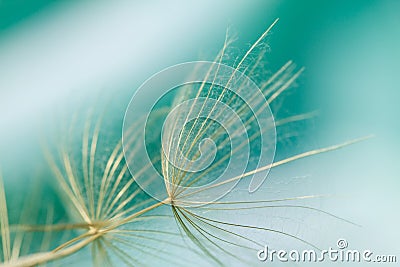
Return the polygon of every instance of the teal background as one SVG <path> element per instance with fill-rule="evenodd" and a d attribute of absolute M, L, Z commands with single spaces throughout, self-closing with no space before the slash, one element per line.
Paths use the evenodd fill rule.
<path fill-rule="evenodd" d="M 2 0 L 0 7 L 0 164 L 7 188 L 11 193 L 29 189 L 26 181 L 33 182 L 32 174 L 46 169 L 38 140 L 61 120 L 54 110 L 73 110 L 85 102 L 79 98 L 96 98 L 96 94 L 108 94 L 118 100 L 114 102 L 116 115 L 123 112 L 133 91 L 149 76 L 172 64 L 201 59 L 212 59 L 221 47 L 228 27 L 236 34 L 238 51 L 244 51 L 278 17 L 280 21 L 267 38 L 270 47 L 269 65 L 272 71 L 291 59 L 299 66 L 305 66 L 306 71 L 285 99 L 285 108 L 289 114 L 318 110 L 319 116 L 300 129 L 301 136 L 285 153 L 291 154 L 342 142 L 351 139 L 374 134 L 374 138 L 339 151 L 298 162 L 279 172 L 272 173 L 272 177 L 290 177 L 296 175 L 311 175 L 313 191 L 337 195 L 321 203 L 322 208 L 361 224 L 362 228 L 333 229 L 333 236 L 346 238 L 353 248 L 367 248 L 400 257 L 398 223 L 400 219 L 396 208 L 400 202 L 399 187 L 400 116 L 398 75 L 400 68 L 400 1 L 233 1 L 171 2 L 151 1 L 142 2 L 128 1 L 22 1 Z M 288 183 L 287 187 L 294 195 L 303 190 L 302 185 Z M 326 242 L 334 245 L 335 238 Z"/>

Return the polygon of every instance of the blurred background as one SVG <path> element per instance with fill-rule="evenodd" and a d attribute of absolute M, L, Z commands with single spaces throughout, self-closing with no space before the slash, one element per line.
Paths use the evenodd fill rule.
<path fill-rule="evenodd" d="M 400 87 L 397 80 L 400 69 L 400 2 L 395 0 L 313 1 L 268 0 L 238 1 L 146 1 L 0 0 L 0 167 L 9 194 L 21 192 L 21 188 L 29 188 L 34 173 L 45 167 L 40 145 L 41 135 L 63 118 L 54 115 L 60 109 L 70 112 L 83 103 L 78 99 L 96 98 L 100 95 L 110 95 L 117 99 L 113 106 L 120 119 L 133 92 L 151 75 L 173 64 L 202 59 L 211 60 L 223 45 L 226 29 L 230 28 L 237 35 L 237 49 L 245 50 L 277 18 L 281 19 L 267 38 L 269 48 L 269 67 L 274 71 L 290 59 L 300 66 L 306 67 L 304 73 L 286 99 L 284 107 L 293 114 L 317 110 L 318 116 L 302 129 L 303 137 L 294 145 L 293 153 L 330 145 L 372 134 L 374 138 L 341 150 L 297 162 L 279 171 L 271 173 L 272 178 L 306 175 L 311 176 L 311 185 L 318 193 L 335 194 L 334 198 L 321 201 L 322 208 L 361 225 L 357 227 L 333 228 L 330 235 L 347 239 L 351 248 L 370 249 L 378 253 L 400 255 L 398 223 L 400 216 L 396 208 L 400 201 L 400 139 Z M 288 183 L 285 187 L 298 196 L 305 185 Z M 326 242 L 334 246 L 337 239 L 331 239 Z"/>

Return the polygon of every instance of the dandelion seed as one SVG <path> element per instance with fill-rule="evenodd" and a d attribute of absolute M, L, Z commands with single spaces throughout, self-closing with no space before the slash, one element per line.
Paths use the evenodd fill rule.
<path fill-rule="evenodd" d="M 251 265 L 256 258 L 245 258 L 243 250 L 254 254 L 263 244 L 250 233 L 269 234 L 297 241 L 308 246 L 317 247 L 306 239 L 290 232 L 247 222 L 239 216 L 234 220 L 229 219 L 240 211 L 267 209 L 299 209 L 323 214 L 348 223 L 348 221 L 328 212 L 309 206 L 291 203 L 298 200 L 318 198 L 323 196 L 314 195 L 277 199 L 252 199 L 250 193 L 247 200 L 240 200 L 231 189 L 240 182 L 247 181 L 248 190 L 252 193 L 261 187 L 270 169 L 307 157 L 341 148 L 362 140 L 360 139 L 342 144 L 306 152 L 274 162 L 276 135 L 275 128 L 312 117 L 316 113 L 307 113 L 276 120 L 269 106 L 290 88 L 303 71 L 289 61 L 269 77 L 263 75 L 265 54 L 264 38 L 278 21 L 276 20 L 240 58 L 227 53 L 233 41 L 227 33 L 223 47 L 213 62 L 182 64 L 160 73 L 147 81 L 149 92 L 138 91 L 139 99 L 131 102 L 125 117 L 123 139 L 112 142 L 102 137 L 104 118 L 91 110 L 83 126 L 77 127 L 73 118 L 69 132 L 72 136 L 72 127 L 82 128 L 78 150 L 65 139 L 58 142 L 57 153 L 47 148 L 45 152 L 68 213 L 68 222 L 60 224 L 52 222 L 54 207 L 49 206 L 44 225 L 9 225 L 5 193 L 0 180 L 0 208 L 3 266 L 31 266 L 53 262 L 60 262 L 84 251 L 84 256 L 90 258 L 94 266 L 144 266 L 159 263 L 185 266 L 191 259 L 182 260 L 179 256 L 183 250 L 194 259 L 210 264 L 223 266 L 230 262 Z M 22 236 L 29 232 L 40 232 L 43 237 L 39 251 L 32 251 L 19 258 L 19 250 L 26 239 Z M 177 87 L 168 75 L 173 70 L 184 74 Z M 156 95 L 160 81 L 167 81 L 161 84 L 169 94 Z M 11 248 L 10 228 L 18 232 Z M 162 243 L 171 248 L 166 251 L 159 249 Z M 128 112 L 131 106 L 135 111 L 145 108 L 144 112 Z M 250 79 L 258 75 L 258 86 Z M 61 238 L 55 243 L 61 232 L 69 239 Z M 225 59 L 234 57 L 236 64 Z"/>

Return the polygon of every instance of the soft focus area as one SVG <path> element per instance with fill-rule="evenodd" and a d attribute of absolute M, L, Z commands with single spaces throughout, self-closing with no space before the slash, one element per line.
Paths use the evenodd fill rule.
<path fill-rule="evenodd" d="M 400 202 L 400 164 L 400 119 L 400 86 L 397 80 L 400 69 L 400 2 L 392 0 L 318 1 L 261 0 L 251 1 L 62 1 L 28 1 L 2 0 L 0 4 L 0 168 L 8 194 L 29 190 L 30 185 L 35 184 L 36 174 L 47 167 L 42 152 L 43 136 L 48 136 L 63 120 L 59 113 L 71 113 L 85 105 L 86 98 L 106 106 L 108 96 L 113 99 L 116 116 L 122 116 L 132 94 L 151 75 L 171 65 L 194 60 L 212 60 L 222 47 L 227 29 L 237 38 L 236 48 L 245 51 L 276 18 L 280 19 L 268 37 L 270 67 L 273 72 L 290 59 L 306 70 L 286 97 L 284 109 L 292 113 L 317 111 L 318 115 L 302 128 L 292 130 L 302 135 L 283 153 L 292 154 L 323 147 L 366 136 L 373 135 L 370 139 L 337 151 L 298 161 L 271 173 L 266 182 L 284 179 L 300 176 L 309 176 L 306 184 L 289 182 L 281 185 L 295 197 L 304 191 L 331 196 L 319 202 L 319 207 L 361 225 L 338 228 L 336 223 L 324 226 L 332 230 L 316 238 L 325 244 L 335 246 L 337 238 L 345 238 L 353 249 L 369 249 L 379 253 L 400 255 L 398 222 L 400 217 L 396 207 Z M 313 216 L 309 220 L 318 220 L 318 216 Z"/>

